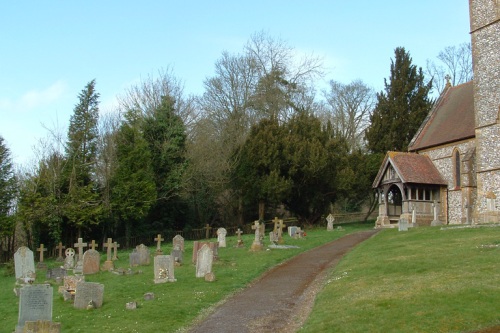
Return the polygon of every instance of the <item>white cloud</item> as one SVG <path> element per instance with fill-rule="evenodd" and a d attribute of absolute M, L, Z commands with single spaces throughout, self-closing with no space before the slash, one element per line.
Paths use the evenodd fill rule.
<path fill-rule="evenodd" d="M 68 87 L 65 82 L 61 80 L 58 80 L 51 85 L 43 89 L 34 89 L 27 92 L 18 98 L 0 98 L 0 110 L 5 110 L 17 112 L 26 112 L 41 107 L 45 106 L 56 101 L 62 97 Z"/>

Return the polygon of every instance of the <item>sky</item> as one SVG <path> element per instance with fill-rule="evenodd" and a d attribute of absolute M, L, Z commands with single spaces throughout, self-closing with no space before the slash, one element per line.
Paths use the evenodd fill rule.
<path fill-rule="evenodd" d="M 470 42 L 468 0 L 363 0 L 357 1 L 331 0 L 177 1 L 79 0 L 26 1 L 0 1 L 0 135 L 10 150 L 12 159 L 17 166 L 27 166 L 35 160 L 34 147 L 51 132 L 67 133 L 70 118 L 78 101 L 78 95 L 90 80 L 96 79 L 96 90 L 100 95 L 100 109 L 102 113 L 114 112 L 117 96 L 123 95 L 128 88 L 161 71 L 168 70 L 183 83 L 185 95 L 203 95 L 205 79 L 214 76 L 215 63 L 225 51 L 231 54 L 240 54 L 253 34 L 263 32 L 274 38 L 283 40 L 299 55 L 321 57 L 327 74 L 318 84 L 319 90 L 326 87 L 328 81 L 334 80 L 347 84 L 358 79 L 379 92 L 384 89 L 384 79 L 389 77 L 391 60 L 397 47 L 403 47 L 410 53 L 414 64 L 425 69 L 427 59 L 437 62 L 437 56 L 445 47 Z"/>

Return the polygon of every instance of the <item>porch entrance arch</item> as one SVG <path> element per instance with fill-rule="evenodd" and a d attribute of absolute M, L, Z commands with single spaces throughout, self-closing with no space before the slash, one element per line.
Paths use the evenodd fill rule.
<path fill-rule="evenodd" d="M 390 220 L 399 220 L 399 218 L 402 213 L 403 200 L 403 196 L 401 191 L 397 185 L 393 184 L 389 188 L 387 192 L 387 214 Z"/>

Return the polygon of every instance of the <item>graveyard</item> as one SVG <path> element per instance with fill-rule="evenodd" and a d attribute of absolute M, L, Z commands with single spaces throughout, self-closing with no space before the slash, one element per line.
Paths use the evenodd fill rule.
<path fill-rule="evenodd" d="M 121 250 L 108 241 L 108 247 L 100 252 L 93 250 L 89 240 L 75 240 L 75 244 L 88 244 L 81 258 L 82 271 L 85 282 L 75 282 L 87 296 L 73 295 L 66 290 L 72 289 L 56 278 L 66 263 L 48 257 L 43 249 L 32 251 L 34 259 L 16 260 L 25 272 L 37 271 L 33 284 L 37 289 L 18 289 L 19 294 L 28 292 L 38 295 L 35 304 L 13 291 L 19 268 L 3 267 L 0 275 L 1 289 L 0 313 L 5 332 L 13 332 L 18 322 L 21 310 L 23 316 L 30 316 L 38 306 L 42 317 L 51 310 L 52 321 L 61 325 L 61 332 L 80 332 L 98 330 L 108 332 L 186 332 L 195 321 L 209 314 L 211 309 L 229 296 L 242 289 L 269 269 L 298 254 L 357 231 L 368 230 L 374 225 L 370 222 L 366 224 L 348 224 L 329 229 L 319 228 L 308 230 L 306 237 L 293 237 L 286 232 L 279 236 L 266 234 L 260 250 L 254 250 L 255 234 L 227 235 L 223 240 L 224 246 L 211 246 L 222 241 L 220 237 L 197 241 L 186 241 L 180 244 L 173 239 L 165 239 L 149 247 Z M 383 230 L 348 253 L 342 261 L 329 272 L 309 316 L 298 332 L 328 332 L 334 326 L 341 332 L 468 332 L 500 324 L 498 313 L 500 276 L 498 272 L 498 257 L 500 249 L 500 227 L 494 226 L 473 228 L 469 227 L 433 227 Z M 112 270 L 95 270 L 83 272 L 96 264 L 87 264 L 87 254 L 95 255 L 94 251 L 99 252 L 99 267 L 112 265 Z M 276 242 L 288 247 L 269 249 L 271 237 L 277 237 Z M 77 258 L 80 252 L 76 246 L 74 253 L 67 252 Z M 141 259 L 142 250 L 148 254 Z M 197 257 L 192 251 L 198 247 Z M 202 259 L 205 264 L 194 264 Z M 202 265 L 206 271 L 197 271 Z M 74 275 L 68 269 L 66 275 Z M 74 268 L 81 269 L 76 262 Z"/>

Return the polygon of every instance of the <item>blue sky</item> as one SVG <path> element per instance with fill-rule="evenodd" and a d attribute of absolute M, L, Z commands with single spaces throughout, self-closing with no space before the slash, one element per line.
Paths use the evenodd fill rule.
<path fill-rule="evenodd" d="M 15 163 L 24 165 L 29 164 L 34 157 L 33 148 L 39 139 L 46 137 L 49 129 L 57 129 L 65 133 L 79 93 L 89 81 L 95 78 L 102 112 L 112 112 L 116 97 L 133 85 L 167 67 L 184 83 L 185 94 L 202 95 L 203 81 L 214 74 L 214 65 L 224 52 L 240 53 L 252 34 L 262 31 L 285 41 L 299 54 L 320 56 L 327 70 L 324 82 L 318 82 L 319 87 L 331 79 L 347 83 L 359 78 L 377 91 L 383 90 L 384 79 L 389 76 L 390 61 L 396 48 L 403 45 L 413 58 L 413 63 L 425 68 L 427 58 L 436 61 L 437 54 L 447 46 L 470 42 L 468 0 L 394 0 L 372 1 L 319 0 L 299 1 L 289 0 L 221 1 L 0 1 L 0 133 L 10 149 Z"/>

